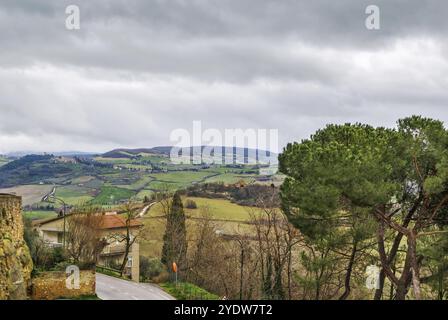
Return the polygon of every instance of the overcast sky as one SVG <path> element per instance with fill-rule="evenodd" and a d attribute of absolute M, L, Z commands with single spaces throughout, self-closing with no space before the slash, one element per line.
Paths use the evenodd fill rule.
<path fill-rule="evenodd" d="M 279 129 L 280 146 L 305 138 L 328 123 L 363 122 L 374 125 L 393 126 L 398 118 L 418 114 L 448 121 L 448 1 L 424 0 L 369 0 L 312 0 L 69 0 L 0 0 L 0 153 L 22 150 L 33 151 L 61 151 L 72 150 L 101 152 L 117 147 L 147 147 L 172 144 L 169 139 L 171 131 L 178 128 L 192 129 L 193 120 L 201 120 L 203 128 Z M 381 9 L 381 30 L 367 30 L 365 10 L 368 4 L 376 4 Z M 67 30 L 65 8 L 71 4 L 79 5 L 81 13 L 81 30 Z"/>

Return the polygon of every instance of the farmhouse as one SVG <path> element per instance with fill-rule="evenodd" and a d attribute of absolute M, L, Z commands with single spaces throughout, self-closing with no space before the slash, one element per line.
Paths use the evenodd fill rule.
<path fill-rule="evenodd" d="M 117 240 L 117 235 L 126 235 L 126 220 L 122 215 L 115 213 L 108 213 L 101 216 L 100 230 L 102 238 L 106 241 L 107 244 L 99 255 L 97 265 L 105 267 L 112 267 L 119 266 L 123 261 L 125 253 L 125 244 Z M 34 221 L 33 226 L 47 245 L 54 247 L 62 247 L 64 235 L 64 218 L 61 216 L 58 217 Z M 125 270 L 125 275 L 130 276 L 132 280 L 139 282 L 139 243 L 135 240 L 129 253 L 127 264 Z M 131 241 L 143 224 L 137 219 L 130 220 Z M 71 215 L 66 215 L 67 220 Z"/>

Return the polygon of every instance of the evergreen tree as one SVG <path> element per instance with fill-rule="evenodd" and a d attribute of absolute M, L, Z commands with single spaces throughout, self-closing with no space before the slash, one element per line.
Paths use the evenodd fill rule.
<path fill-rule="evenodd" d="M 442 223 L 448 215 L 448 132 L 440 121 L 414 116 L 398 121 L 397 129 L 376 128 L 360 124 L 330 125 L 300 143 L 289 144 L 280 157 L 280 171 L 287 175 L 281 189 L 282 206 L 289 219 L 310 242 L 332 238 L 330 250 L 340 252 L 339 243 L 343 249 L 350 243 L 351 253 L 341 252 L 350 258 L 346 265 L 345 293 L 340 297 L 345 300 L 350 292 L 350 277 L 357 260 L 359 248 L 369 246 L 369 240 L 374 238 L 378 251 L 377 263 L 381 262 L 380 288 L 375 295 L 376 300 L 381 298 L 385 278 L 393 285 L 395 299 L 405 299 L 411 287 L 415 299 L 420 299 L 422 295 L 420 270 L 429 272 L 423 252 L 418 246 L 417 239 L 421 242 L 424 236 L 443 235 L 447 232 Z M 388 249 L 387 238 L 392 238 L 392 243 Z M 397 266 L 400 271 L 396 273 Z"/>
<path fill-rule="evenodd" d="M 167 268 L 171 268 L 173 262 L 176 262 L 180 271 L 185 270 L 187 261 L 186 257 L 187 249 L 185 214 L 180 194 L 176 192 L 173 197 L 167 216 L 166 230 L 163 238 L 164 242 L 162 252 L 161 262 L 167 266 Z"/>

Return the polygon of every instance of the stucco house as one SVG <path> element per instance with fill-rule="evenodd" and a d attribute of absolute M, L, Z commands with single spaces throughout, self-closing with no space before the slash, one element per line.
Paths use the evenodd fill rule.
<path fill-rule="evenodd" d="M 101 216 L 100 230 L 102 237 L 107 243 L 98 258 L 98 266 L 111 267 L 120 265 L 124 259 L 125 251 L 125 244 L 119 241 L 120 235 L 126 235 L 126 220 L 122 215 L 115 213 L 106 213 Z M 63 246 L 64 232 L 64 219 L 62 215 L 57 217 L 34 221 L 33 224 L 34 229 L 37 230 L 41 238 L 50 246 L 54 247 Z M 139 280 L 139 244 L 137 238 L 132 245 L 125 270 L 125 274 L 131 277 L 132 280 L 138 282 Z M 130 222 L 131 240 L 136 235 L 143 225 L 139 219 L 132 219 Z M 67 220 L 70 214 L 66 215 Z"/>

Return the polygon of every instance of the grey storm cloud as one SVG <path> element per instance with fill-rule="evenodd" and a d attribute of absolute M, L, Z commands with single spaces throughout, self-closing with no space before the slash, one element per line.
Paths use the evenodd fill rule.
<path fill-rule="evenodd" d="M 191 129 L 193 120 L 202 120 L 204 128 L 279 128 L 280 147 L 288 142 L 304 138 L 326 124 L 359 121 L 378 125 L 393 126 L 398 118 L 417 113 L 448 121 L 448 40 L 447 2 L 426 0 L 368 0 L 319 0 L 309 1 L 287 0 L 113 0 L 3 0 L 0 5 L 0 153 L 21 150 L 51 151 L 62 150 L 82 150 L 101 151 L 120 146 L 137 147 L 169 144 L 170 132 L 177 128 Z M 70 31 L 65 28 L 65 8 L 72 4 L 78 5 L 81 13 L 81 30 Z M 381 9 L 381 29 L 373 31 L 365 29 L 366 7 L 373 4 Z"/>

